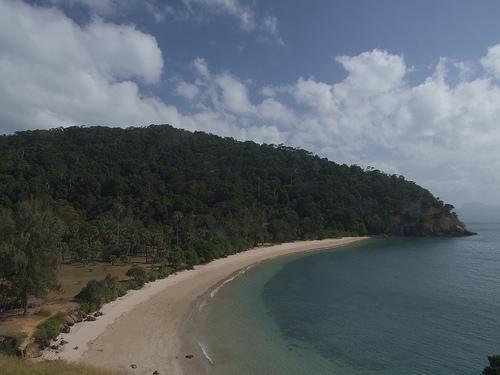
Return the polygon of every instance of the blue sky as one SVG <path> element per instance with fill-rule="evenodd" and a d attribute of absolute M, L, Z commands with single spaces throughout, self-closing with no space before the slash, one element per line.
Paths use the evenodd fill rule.
<path fill-rule="evenodd" d="M 76 125 L 138 126 L 153 123 L 167 123 L 190 130 L 203 130 L 225 136 L 268 143 L 281 143 L 304 148 L 336 161 L 376 167 L 390 173 L 403 174 L 457 206 L 472 201 L 500 203 L 500 178 L 493 172 L 500 168 L 500 4 L 498 0 L 469 1 L 462 0 L 416 1 L 390 0 L 365 1 L 233 0 L 44 0 L 28 1 L 0 0 L 0 132 L 7 133 L 25 129 Z"/>

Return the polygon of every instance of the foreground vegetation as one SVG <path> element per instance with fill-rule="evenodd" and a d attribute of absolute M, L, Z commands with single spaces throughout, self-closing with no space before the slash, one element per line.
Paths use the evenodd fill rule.
<path fill-rule="evenodd" d="M 54 361 L 34 362 L 27 360 L 23 360 L 7 356 L 0 354 L 0 364 L 1 374 L 6 375 L 75 375 L 111 375 L 114 373 L 107 370 L 97 369 L 86 365 L 76 364 L 69 364 L 59 361 Z"/>
<path fill-rule="evenodd" d="M 496 355 L 494 356 L 488 356 L 488 359 L 489 365 L 483 369 L 482 374 L 483 375 L 500 375 L 500 355 Z"/>

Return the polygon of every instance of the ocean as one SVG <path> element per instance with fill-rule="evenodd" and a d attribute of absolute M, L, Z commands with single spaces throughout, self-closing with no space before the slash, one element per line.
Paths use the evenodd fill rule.
<path fill-rule="evenodd" d="M 201 311 L 195 338 L 210 360 L 209 373 L 220 375 L 364 374 L 480 374 L 488 355 L 500 354 L 500 224 L 468 224 L 471 230 L 478 232 L 478 236 L 459 238 L 405 238 L 375 239 L 346 247 L 280 258 L 254 266 L 210 294 Z"/>

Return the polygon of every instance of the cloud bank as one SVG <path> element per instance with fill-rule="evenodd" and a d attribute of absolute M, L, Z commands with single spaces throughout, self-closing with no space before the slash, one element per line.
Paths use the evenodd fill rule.
<path fill-rule="evenodd" d="M 376 49 L 353 56 L 338 56 L 335 61 L 347 72 L 345 78 L 338 82 L 324 82 L 308 76 L 277 86 L 257 87 L 250 82 L 229 72 L 215 70 L 201 57 L 191 62 L 192 76 L 172 86 L 171 91 L 186 102 L 184 112 L 160 98 L 145 94 L 147 86 L 165 84 L 161 78 L 169 73 L 155 38 L 129 25 L 118 25 L 95 17 L 87 25 L 78 25 L 56 8 L 34 7 L 18 1 L 0 0 L 0 131 L 5 132 L 36 128 L 45 128 L 78 124 L 124 126 L 168 123 L 190 130 L 202 130 L 222 135 L 268 143 L 283 143 L 308 149 L 336 161 L 377 167 L 391 173 L 401 173 L 436 192 L 443 198 L 455 202 L 481 200 L 499 203 L 500 178 L 496 172 L 500 166 L 500 45 L 491 46 L 475 65 L 441 59 L 427 77 L 417 84 L 409 84 L 407 77 L 411 70 L 402 56 Z M 220 0 L 220 7 L 233 3 Z"/>

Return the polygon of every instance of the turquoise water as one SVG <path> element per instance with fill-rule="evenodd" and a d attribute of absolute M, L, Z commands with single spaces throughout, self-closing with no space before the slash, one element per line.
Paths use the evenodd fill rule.
<path fill-rule="evenodd" d="M 199 339 L 213 361 L 211 372 L 215 374 L 427 374 L 479 374 L 486 363 L 486 355 L 500 354 L 500 224 L 469 224 L 472 230 L 479 232 L 479 236 L 448 239 L 399 239 L 373 240 L 346 248 L 284 258 L 259 265 L 220 289 L 203 311 L 203 326 Z"/>

